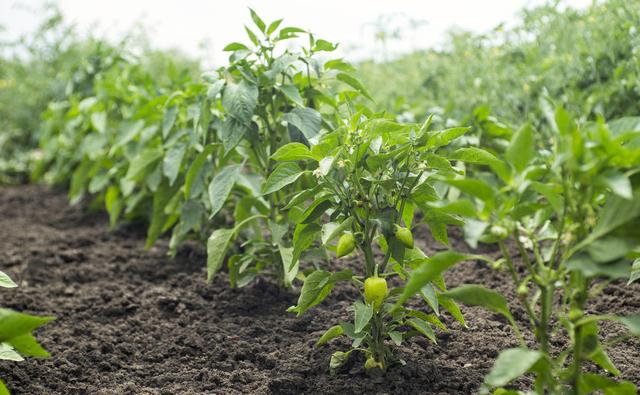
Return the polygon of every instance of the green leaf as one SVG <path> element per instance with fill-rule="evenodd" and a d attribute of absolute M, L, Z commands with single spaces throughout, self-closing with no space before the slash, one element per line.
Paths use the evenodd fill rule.
<path fill-rule="evenodd" d="M 636 258 L 632 265 L 631 272 L 629 278 L 628 284 L 630 284 L 640 279 L 640 258 Z"/>
<path fill-rule="evenodd" d="M 635 314 L 637 315 L 632 315 L 624 317 L 619 317 L 619 321 L 625 325 L 627 329 L 631 334 L 635 336 L 640 337 L 640 314 Z"/>
<path fill-rule="evenodd" d="M 633 383 L 626 381 L 617 381 L 613 379 L 592 373 L 582 373 L 578 380 L 578 393 L 585 394 L 600 393 L 604 395 L 637 395 L 637 388 Z"/>
<path fill-rule="evenodd" d="M 513 165 L 517 172 L 521 173 L 533 158 L 535 154 L 534 139 L 533 131 L 529 125 L 527 125 L 514 134 L 508 147 L 505 153 L 505 157 L 508 162 Z"/>
<path fill-rule="evenodd" d="M 53 320 L 55 317 L 40 317 L 18 312 L 8 309 L 0 308 L 0 342 L 5 342 L 22 335 L 28 333 Z"/>
<path fill-rule="evenodd" d="M 233 164 L 225 167 L 213 178 L 209 186 L 209 196 L 211 207 L 210 217 L 215 216 L 223 206 L 228 197 L 240 174 L 242 167 L 240 164 Z"/>
<path fill-rule="evenodd" d="M 228 83 L 224 90 L 222 104 L 226 112 L 226 117 L 220 130 L 220 136 L 226 153 L 235 147 L 251 127 L 251 120 L 257 105 L 258 97 L 258 87 L 243 80 L 239 84 L 232 83 Z"/>
<path fill-rule="evenodd" d="M 406 323 L 435 344 L 438 343 L 436 339 L 435 334 L 429 324 L 423 320 L 419 318 L 414 318 L 407 319 Z"/>
<path fill-rule="evenodd" d="M 207 281 L 212 281 L 215 275 L 221 268 L 226 255 L 226 251 L 234 233 L 234 229 L 218 229 L 213 232 L 208 239 L 207 244 Z"/>
<path fill-rule="evenodd" d="M 130 164 L 125 178 L 129 180 L 139 180 L 144 174 L 146 169 L 162 158 L 163 152 L 161 147 L 150 147 L 145 149 L 136 156 Z"/>
<path fill-rule="evenodd" d="M 349 74 L 341 72 L 343 73 L 337 73 L 336 78 L 345 83 L 353 88 L 358 92 L 373 102 L 374 100 L 367 91 L 361 82 L 356 78 Z"/>
<path fill-rule="evenodd" d="M 470 127 L 458 127 L 434 132 L 428 136 L 427 145 L 430 148 L 436 148 L 448 145 L 452 141 L 457 138 L 463 135 L 471 129 Z"/>
<path fill-rule="evenodd" d="M 316 343 L 315 346 L 317 347 L 325 344 L 331 340 L 338 337 L 342 336 L 344 333 L 344 331 L 341 325 L 335 325 L 327 330 L 320 338 Z"/>
<path fill-rule="evenodd" d="M 178 107 L 174 106 L 166 109 L 164 115 L 162 125 L 162 135 L 163 139 L 166 139 L 174 125 L 179 111 Z"/>
<path fill-rule="evenodd" d="M 353 217 L 349 217 L 340 224 L 332 222 L 327 223 L 322 226 L 322 241 L 323 245 L 326 245 L 339 236 L 346 230 L 350 228 L 353 222 Z"/>
<path fill-rule="evenodd" d="M 165 208 L 169 201 L 173 196 L 177 188 L 177 187 L 170 188 L 166 181 L 161 183 L 158 189 L 153 195 L 152 212 L 151 221 L 147 230 L 147 237 L 145 245 L 145 249 L 150 249 L 157 239 L 164 231 L 163 229 L 165 224 L 167 215 L 165 213 Z"/>
<path fill-rule="evenodd" d="M 622 198 L 629 200 L 633 198 L 633 194 L 632 187 L 631 183 L 628 177 L 623 173 L 614 171 L 610 171 L 600 176 L 604 184 L 611 189 L 612 192 Z"/>
<path fill-rule="evenodd" d="M 365 304 L 360 301 L 356 301 L 354 304 L 355 321 L 354 330 L 356 334 L 362 332 L 373 316 L 373 306 L 370 304 Z"/>
<path fill-rule="evenodd" d="M 163 173 L 168 179 L 170 185 L 174 185 L 173 184 L 177 178 L 180 171 L 181 165 L 185 155 L 187 146 L 184 144 L 176 144 L 168 150 L 163 160 Z"/>
<path fill-rule="evenodd" d="M 303 99 L 298 89 L 295 85 L 289 84 L 284 84 L 278 87 L 285 95 L 289 99 L 295 104 L 301 107 L 305 107 Z"/>
<path fill-rule="evenodd" d="M 450 298 L 471 306 L 480 306 L 503 315 L 512 321 L 513 319 L 508 306 L 506 298 L 497 292 L 490 290 L 478 285 L 468 284 L 470 285 L 463 285 L 448 291 L 441 293 L 442 297 Z"/>
<path fill-rule="evenodd" d="M 24 358 L 12 348 L 9 344 L 5 343 L 0 343 L 0 360 L 6 360 L 15 361 L 19 362 L 24 360 Z"/>
<path fill-rule="evenodd" d="M 501 352 L 496 361 L 491 371 L 485 378 L 484 383 L 493 387 L 501 387 L 506 385 L 513 380 L 527 373 L 540 359 L 544 357 L 543 353 L 538 351 L 521 348 L 511 348 Z"/>
<path fill-rule="evenodd" d="M 96 131 L 103 134 L 107 132 L 107 114 L 104 112 L 96 112 L 91 114 L 91 121 L 92 125 Z"/>
<path fill-rule="evenodd" d="M 253 9 L 249 8 L 251 16 L 252 19 L 261 32 L 265 32 L 266 30 L 266 25 L 264 22 L 257 14 Z"/>
<path fill-rule="evenodd" d="M 1 271 L 0 272 L 0 287 L 9 288 L 13 288 L 17 287 L 17 284 L 5 273 Z"/>
<path fill-rule="evenodd" d="M 596 322 L 592 322 L 581 326 L 582 351 L 585 355 L 584 356 L 608 372 L 615 376 L 621 375 L 621 373 L 611 360 L 600 344 L 598 333 L 598 326 Z"/>
<path fill-rule="evenodd" d="M 270 175 L 263 185 L 262 188 L 262 194 L 265 195 L 275 192 L 294 182 L 305 173 L 295 162 L 287 162 L 278 165 Z"/>
<path fill-rule="evenodd" d="M 279 244 L 278 246 L 281 257 L 283 267 L 284 279 L 283 277 L 285 287 L 291 287 L 293 281 L 298 273 L 299 267 L 298 262 L 293 260 L 293 256 L 294 250 L 290 247 L 285 247 Z"/>
<path fill-rule="evenodd" d="M 333 274 L 329 272 L 321 270 L 316 270 L 306 277 L 296 306 L 289 307 L 288 311 L 297 313 L 297 316 L 301 316 L 308 309 L 322 302 L 330 292 L 337 281 L 350 280 L 353 275 L 351 269 L 347 269 Z"/>
<path fill-rule="evenodd" d="M 435 280 L 446 270 L 456 264 L 465 260 L 474 259 L 478 259 L 479 257 L 460 253 L 452 251 L 442 251 L 431 257 L 420 260 L 420 266 L 410 274 L 411 276 L 404 289 L 399 299 L 393 307 L 396 309 L 406 302 L 410 298 L 421 290 L 427 284 Z"/>
<path fill-rule="evenodd" d="M 300 223 L 306 224 L 310 223 L 314 221 L 323 215 L 327 210 L 333 206 L 333 203 L 328 196 L 323 196 L 312 203 L 304 212 L 301 216 L 295 219 L 295 222 Z"/>
<path fill-rule="evenodd" d="M 297 263 L 302 253 L 311 246 L 316 239 L 321 230 L 320 225 L 313 223 L 311 224 L 298 224 L 294 232 L 293 241 L 293 253 L 291 265 L 293 265 Z"/>
<path fill-rule="evenodd" d="M 508 182 L 510 179 L 510 171 L 506 164 L 489 152 L 479 148 L 473 147 L 461 148 L 457 150 L 451 155 L 451 159 L 456 159 L 464 162 L 482 165 L 486 165 L 490 167 L 503 181 Z"/>
<path fill-rule="evenodd" d="M 234 42 L 227 45 L 223 48 L 223 51 L 228 52 L 232 51 L 245 50 L 249 50 L 249 48 L 245 45 L 241 43 L 235 42 Z"/>
<path fill-rule="evenodd" d="M 29 333 L 22 334 L 24 335 L 17 336 L 6 341 L 9 344 L 18 352 L 23 356 L 38 357 L 47 357 L 50 355 L 38 342 L 33 335 Z"/>
<path fill-rule="evenodd" d="M 309 149 L 304 144 L 298 143 L 288 143 L 277 150 L 271 157 L 274 161 L 294 161 L 311 159 L 316 160 L 316 159 Z"/>
<path fill-rule="evenodd" d="M 338 45 L 322 39 L 318 39 L 315 43 L 313 50 L 315 52 L 320 51 L 324 51 L 331 52 L 335 50 L 338 46 Z"/>
<path fill-rule="evenodd" d="M 271 35 L 279 26 L 283 20 L 284 19 L 278 19 L 269 24 L 269 25 L 266 32 L 267 35 Z"/>
<path fill-rule="evenodd" d="M 198 179 L 202 176 L 201 171 L 204 164 L 207 158 L 213 151 L 216 146 L 215 144 L 211 144 L 206 146 L 203 151 L 199 153 L 193 161 L 186 175 L 185 181 L 184 188 L 185 199 L 188 200 L 190 198 L 194 183 Z"/>
<path fill-rule="evenodd" d="M 283 119 L 291 125 L 295 126 L 300 131 L 307 141 L 315 141 L 315 138 L 319 135 L 321 127 L 321 116 L 319 112 L 313 109 L 304 107 L 306 108 L 295 108 L 288 113 L 284 114 Z"/>
<path fill-rule="evenodd" d="M 492 206 L 494 205 L 495 197 L 495 193 L 494 189 L 485 182 L 479 179 L 448 179 L 444 181 L 454 187 L 469 195 L 476 197 Z"/>

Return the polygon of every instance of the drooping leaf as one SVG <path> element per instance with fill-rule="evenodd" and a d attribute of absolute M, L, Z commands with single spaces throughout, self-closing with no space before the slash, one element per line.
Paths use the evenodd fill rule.
<path fill-rule="evenodd" d="M 223 206 L 238 178 L 242 167 L 240 164 L 232 164 L 221 169 L 219 173 L 214 176 L 209 186 L 209 198 L 211 205 L 210 217 L 214 217 Z"/>
<path fill-rule="evenodd" d="M 501 352 L 489 374 L 485 378 L 484 383 L 492 387 L 501 387 L 506 385 L 513 380 L 527 373 L 544 355 L 539 351 L 522 348 L 511 348 Z"/>

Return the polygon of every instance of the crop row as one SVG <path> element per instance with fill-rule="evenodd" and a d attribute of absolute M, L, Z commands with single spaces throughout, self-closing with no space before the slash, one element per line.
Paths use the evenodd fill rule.
<path fill-rule="evenodd" d="M 352 304 L 353 321 L 335 323 L 317 342 L 318 347 L 342 335 L 350 338 L 351 348 L 332 354 L 329 371 L 336 372 L 353 353 L 364 353 L 366 371 L 385 371 L 396 364 L 412 363 L 398 358 L 395 350 L 408 338 L 421 335 L 436 343 L 435 331 L 447 329 L 439 317 L 446 313 L 466 325 L 458 303 L 481 306 L 506 317 L 520 346 L 501 352 L 481 390 L 506 394 L 519 392 L 502 388 L 523 374 L 534 375 L 536 393 L 635 393 L 635 384 L 611 378 L 621 374 L 606 354 L 607 348 L 628 336 L 602 344 L 597 332 L 601 321 L 616 321 L 627 328 L 629 335 L 640 335 L 640 316 L 590 315 L 585 312 L 588 301 L 597 297 L 611 280 L 640 278 L 640 131 L 638 118 L 577 123 L 568 112 L 550 102 L 545 106 L 548 128 L 535 130 L 527 124 L 517 130 L 501 123 L 500 133 L 483 134 L 482 127 L 436 128 L 431 116 L 422 123 L 403 123 L 373 109 L 370 96 L 349 63 L 328 57 L 337 46 L 296 27 L 281 27 L 281 19 L 268 24 L 252 11 L 253 26 L 246 29 L 249 42 L 228 44 L 229 64 L 194 81 L 184 72 L 175 68 L 163 83 L 150 78 L 144 67 L 114 51 L 103 51 L 79 69 L 64 100 L 50 103 L 45 115 L 33 180 L 68 184 L 72 203 L 89 195 L 109 213 L 111 224 L 140 219 L 148 222 L 147 248 L 170 231 L 169 253 L 174 255 L 181 242 L 191 238 L 206 243 L 208 280 L 212 281 L 225 264 L 231 287 L 243 287 L 259 277 L 271 277 L 285 289 L 300 289 L 299 302 L 288 310 L 299 315 L 308 314 L 329 295 L 337 282 L 350 282 L 361 294 Z M 448 290 L 442 274 L 454 265 L 467 260 L 483 261 L 509 273 L 519 300 L 527 314 L 526 324 L 516 322 L 503 295 L 473 283 Z M 503 252 L 499 260 L 447 249 L 428 257 L 414 242 L 412 229 L 425 222 L 435 240 L 448 247 L 448 230 L 459 226 L 468 245 L 494 244 Z M 335 251 L 337 258 L 356 255 L 360 268 L 328 271 L 326 263 Z M 557 354 L 550 348 L 551 333 L 569 337 L 568 347 Z M 605 374 L 585 372 L 588 361 L 598 365 Z M 536 344 L 526 344 L 524 333 L 531 333 Z M 2 336 L 19 353 L 31 355 Z"/>

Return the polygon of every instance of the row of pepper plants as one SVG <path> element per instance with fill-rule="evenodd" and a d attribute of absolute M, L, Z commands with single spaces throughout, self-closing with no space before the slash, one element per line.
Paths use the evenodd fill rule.
<path fill-rule="evenodd" d="M 640 276 L 640 199 L 640 132 L 635 119 L 579 125 L 561 108 L 549 113 L 547 130 L 535 131 L 526 126 L 514 133 L 507 125 L 499 135 L 483 134 L 483 125 L 443 129 L 434 127 L 431 116 L 423 124 L 397 123 L 391 115 L 375 112 L 365 87 L 353 76 L 354 68 L 340 59 L 328 59 L 337 46 L 296 27 L 281 27 L 281 19 L 268 24 L 251 10 L 252 28 L 246 27 L 249 42 L 228 44 L 229 64 L 194 81 L 181 70 L 172 70 L 167 81 L 153 81 L 141 66 L 118 53 L 102 54 L 79 75 L 77 89 L 72 89 L 65 101 L 52 103 L 45 114 L 38 162 L 34 165 L 33 179 L 68 184 L 71 201 L 77 202 L 88 194 L 108 211 L 112 227 L 124 220 L 148 220 L 147 248 L 168 231 L 170 255 L 187 239 L 200 240 L 207 248 L 207 278 L 211 282 L 225 265 L 231 287 L 242 287 L 259 278 L 270 277 L 285 289 L 300 289 L 299 301 L 288 310 L 300 316 L 323 301 L 338 282 L 349 282 L 361 293 L 351 308 L 353 322 L 336 322 L 317 342 L 318 347 L 344 335 L 350 340 L 351 348 L 333 353 L 329 371 L 337 372 L 353 353 L 363 353 L 366 371 L 385 371 L 395 364 L 405 364 L 396 351 L 411 336 L 423 336 L 436 344 L 436 330 L 448 330 L 440 318 L 446 312 L 466 326 L 458 303 L 482 306 L 505 316 L 521 346 L 501 352 L 481 391 L 511 394 L 508 383 L 522 375 L 533 374 L 536 393 L 635 393 L 635 384 L 611 378 L 620 374 L 605 352 L 607 347 L 640 333 L 640 316 L 587 315 L 588 305 L 613 279 L 628 278 L 630 282 Z M 514 320 L 504 295 L 470 283 L 448 290 L 442 273 L 454 265 L 467 260 L 483 261 L 509 273 L 528 318 L 525 323 Z M 497 244 L 503 256 L 497 261 L 449 248 L 448 229 L 460 227 L 470 247 L 480 242 Z M 421 223 L 427 224 L 434 240 L 447 248 L 428 257 L 414 242 L 412 230 Z M 629 334 L 603 344 L 598 339 L 598 324 L 611 320 L 626 326 Z M 333 252 L 339 258 L 356 255 L 360 268 L 341 264 L 339 272 L 327 269 Z M 550 349 L 553 336 L 568 336 L 567 348 L 559 351 Z M 587 373 L 584 365 L 590 361 L 601 367 L 606 374 Z"/>

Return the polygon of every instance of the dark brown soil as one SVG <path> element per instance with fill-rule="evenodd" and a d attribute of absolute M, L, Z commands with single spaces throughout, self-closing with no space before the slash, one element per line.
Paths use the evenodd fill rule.
<path fill-rule="evenodd" d="M 463 308 L 469 328 L 463 328 L 445 315 L 450 332 L 439 332 L 437 347 L 420 338 L 407 343 L 398 351 L 408 365 L 391 369 L 383 379 L 365 375 L 357 358 L 332 378 L 327 372 L 330 353 L 347 347 L 346 341 L 333 341 L 330 346 L 314 348 L 314 343 L 326 328 L 350 317 L 347 308 L 357 291 L 348 286 L 340 286 L 318 307 L 299 319 L 284 311 L 298 299 L 294 294 L 282 293 L 266 280 L 239 290 L 229 289 L 223 274 L 212 284 L 205 283 L 205 256 L 201 250 L 187 244 L 173 261 L 165 256 L 166 242 L 161 241 L 149 252 L 143 251 L 144 229 L 130 224 L 109 232 L 105 215 L 89 211 L 86 206 L 69 207 L 64 193 L 39 186 L 0 188 L 0 270 L 5 270 L 21 284 L 16 290 L 3 290 L 0 305 L 33 313 L 57 316 L 56 320 L 35 333 L 52 355 L 50 359 L 29 359 L 20 363 L 2 361 L 0 375 L 17 394 L 219 394 L 252 393 L 296 394 L 303 393 L 466 394 L 475 393 L 500 350 L 517 344 L 511 330 L 501 317 L 478 308 Z M 512 296 L 506 276 L 476 262 L 464 262 L 447 274 L 449 286 L 465 283 L 480 283 Z M 640 286 L 611 285 L 591 310 L 600 312 L 633 313 L 640 309 Z M 640 343 L 631 340 L 611 350 L 611 357 L 623 372 L 623 378 L 640 384 Z M 420 246 L 432 252 L 436 243 L 424 232 L 419 235 Z M 621 332 L 617 326 L 606 326 L 603 337 L 610 338 Z M 513 303 L 514 316 L 521 321 L 523 312 Z M 527 386 L 529 382 L 523 379 L 515 385 Z M 461 242 L 454 242 L 454 247 L 465 248 Z"/>

